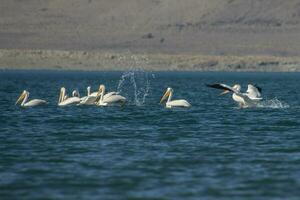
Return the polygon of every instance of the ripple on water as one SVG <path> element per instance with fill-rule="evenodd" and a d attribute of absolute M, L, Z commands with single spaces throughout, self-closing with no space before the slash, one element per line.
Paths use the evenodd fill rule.
<path fill-rule="evenodd" d="M 225 73 L 156 73 L 155 77 L 149 72 L 135 71 L 123 74 L 118 72 L 87 73 L 79 72 L 0 72 L 0 115 L 1 119 L 0 134 L 0 199 L 17 199 L 21 196 L 25 199 L 41 199 L 46 197 L 50 199 L 156 199 L 221 199 L 225 198 L 274 199 L 279 198 L 296 199 L 300 196 L 299 167 L 300 120 L 299 94 L 295 93 L 299 78 L 299 74 Z M 119 91 L 131 101 L 124 107 L 114 106 L 105 108 L 90 106 L 81 106 L 57 107 L 58 87 L 65 86 L 68 90 L 77 89 L 85 92 L 87 84 L 97 89 L 101 82 L 113 91 Z M 259 107 L 251 109 L 238 109 L 229 96 L 219 97 L 217 91 L 202 87 L 206 83 L 223 81 L 227 83 L 238 82 L 244 85 L 254 82 L 263 87 L 265 101 Z M 186 98 L 193 105 L 188 109 L 167 109 L 158 103 L 164 91 L 169 86 L 174 88 L 174 99 Z M 33 98 L 46 98 L 50 103 L 42 107 L 25 109 L 14 106 L 14 102 L 24 88 L 30 91 Z M 286 85 L 285 91 L 280 90 L 280 85 Z M 41 80 L 43 84 L 37 84 Z"/>

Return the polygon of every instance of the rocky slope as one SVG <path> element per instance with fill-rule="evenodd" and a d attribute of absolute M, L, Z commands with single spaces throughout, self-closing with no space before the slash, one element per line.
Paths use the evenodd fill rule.
<path fill-rule="evenodd" d="M 123 52 L 129 50 L 134 53 L 156 53 L 179 54 L 186 53 L 210 55 L 254 55 L 295 56 L 300 55 L 300 2 L 296 0 L 194 0 L 73 0 L 2 0 L 0 6 L 0 49 L 47 49 L 70 50 L 105 51 Z"/>

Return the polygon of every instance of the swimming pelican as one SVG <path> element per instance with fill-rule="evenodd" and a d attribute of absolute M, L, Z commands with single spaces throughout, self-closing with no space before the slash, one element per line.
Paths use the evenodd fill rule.
<path fill-rule="evenodd" d="M 91 105 L 95 104 L 95 100 L 96 102 L 98 92 L 95 92 L 91 93 L 91 88 L 89 85 L 87 88 L 87 96 L 85 96 L 81 98 L 80 97 L 80 101 L 79 105 Z"/>
<path fill-rule="evenodd" d="M 106 106 L 110 104 L 112 104 L 119 103 L 124 104 L 126 100 L 126 98 L 118 94 L 120 93 L 116 92 L 110 92 L 106 94 L 105 93 L 105 87 L 104 85 L 100 85 L 99 90 L 97 95 L 99 99 L 96 103 L 96 105 L 101 106 Z"/>
<path fill-rule="evenodd" d="M 185 100 L 184 99 L 178 100 L 171 100 L 173 93 L 173 89 L 169 87 L 168 87 L 165 93 L 161 99 L 160 103 L 164 102 L 167 98 L 166 106 L 167 108 L 178 107 L 191 107 L 191 104 Z"/>
<path fill-rule="evenodd" d="M 76 104 L 80 102 L 79 93 L 77 91 L 73 91 L 72 94 L 73 96 L 69 98 L 68 97 L 66 94 L 66 90 L 63 86 L 60 90 L 60 94 L 58 102 L 58 106 L 64 106 L 72 104 Z"/>
<path fill-rule="evenodd" d="M 18 99 L 15 104 L 17 105 L 17 104 L 21 102 L 20 106 L 21 105 L 23 107 L 31 107 L 40 105 L 48 103 L 44 100 L 38 99 L 34 99 L 27 102 L 28 99 L 30 94 L 28 91 L 24 90 L 21 94 L 19 98 Z"/>
<path fill-rule="evenodd" d="M 236 84 L 232 87 L 229 86 L 225 84 L 216 83 L 218 84 L 207 84 L 208 87 L 210 87 L 218 89 L 222 89 L 225 91 L 220 94 L 222 95 L 232 92 L 233 94 L 232 96 L 233 100 L 237 102 L 241 108 L 253 107 L 257 106 L 258 102 L 262 100 L 261 95 L 261 91 L 262 91 L 260 87 L 249 84 L 248 83 L 248 88 L 245 94 L 240 91 L 241 90 L 241 86 L 238 84 Z"/>

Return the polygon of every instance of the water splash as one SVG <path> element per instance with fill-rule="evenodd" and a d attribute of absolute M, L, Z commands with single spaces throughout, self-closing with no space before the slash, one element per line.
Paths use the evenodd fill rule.
<path fill-rule="evenodd" d="M 286 103 L 277 99 L 278 98 L 273 98 L 275 99 L 266 100 L 259 103 L 257 107 L 264 108 L 288 108 L 290 107 L 289 104 Z"/>
<path fill-rule="evenodd" d="M 127 98 L 128 102 L 138 106 L 142 106 L 145 102 L 146 98 L 149 94 L 150 88 L 150 80 L 152 76 L 151 73 L 139 70 L 130 70 L 132 71 L 124 72 L 122 75 L 119 81 L 117 90 L 123 95 Z"/>
<path fill-rule="evenodd" d="M 130 104 L 134 104 L 135 105 L 140 106 L 144 104 L 147 96 L 149 95 L 150 87 L 150 80 L 155 77 L 153 73 L 144 71 L 143 68 L 144 67 L 149 64 L 147 56 L 139 55 L 140 56 L 134 55 L 127 56 L 127 64 L 132 68 L 128 71 L 123 73 L 119 81 L 117 90 L 125 96 Z"/>

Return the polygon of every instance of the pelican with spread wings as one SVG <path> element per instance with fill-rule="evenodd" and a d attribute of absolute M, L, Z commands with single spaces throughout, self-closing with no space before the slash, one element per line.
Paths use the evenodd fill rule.
<path fill-rule="evenodd" d="M 234 93 L 232 95 L 233 100 L 238 103 L 241 108 L 254 107 L 262 100 L 261 93 L 262 89 L 256 85 L 248 84 L 248 88 L 246 92 L 244 93 L 241 92 L 241 86 L 238 84 L 236 84 L 232 87 L 225 84 L 219 83 L 215 83 L 217 84 L 208 84 L 205 86 L 213 88 L 225 90 L 220 94 L 223 95 L 230 92 Z"/>

